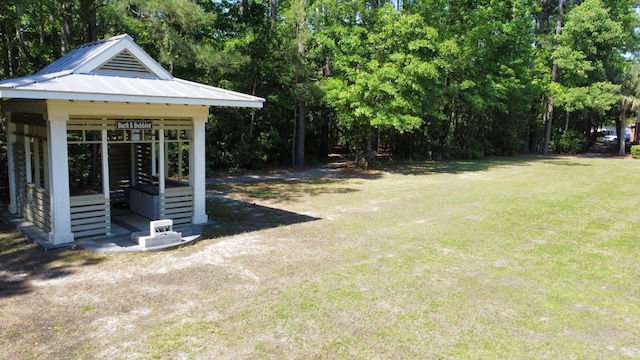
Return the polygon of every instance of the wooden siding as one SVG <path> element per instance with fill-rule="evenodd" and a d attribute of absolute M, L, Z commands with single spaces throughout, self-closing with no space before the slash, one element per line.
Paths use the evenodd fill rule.
<path fill-rule="evenodd" d="M 85 237 L 109 234 L 111 230 L 110 201 L 102 194 L 96 195 L 84 195 L 71 197 L 71 229 L 76 239 Z"/>
<path fill-rule="evenodd" d="M 44 189 L 35 187 L 33 184 L 27 184 L 26 189 L 26 205 L 23 210 L 24 212 L 23 217 L 38 227 L 46 232 L 51 232 L 51 218 L 50 199 L 49 194 L 46 193 Z"/>
<path fill-rule="evenodd" d="M 124 190 L 130 187 L 130 177 L 131 165 L 130 152 L 131 144 L 115 143 L 113 144 L 109 144 L 109 176 L 110 194 L 111 200 L 115 203 L 125 201 Z"/>
<path fill-rule="evenodd" d="M 15 168 L 16 190 L 16 203 L 19 215 L 24 217 L 24 210 L 26 206 L 27 193 L 26 182 L 26 160 L 24 148 L 24 138 L 18 136 L 18 142 L 13 144 L 14 164 Z"/>
<path fill-rule="evenodd" d="M 27 177 L 26 155 L 24 149 L 24 137 L 18 136 L 17 142 L 13 144 L 14 160 L 16 179 L 16 198 L 18 214 L 26 220 L 31 222 L 36 226 L 46 232 L 51 232 L 51 220 L 50 199 L 49 195 L 44 189 L 37 186 L 26 181 Z"/>
<path fill-rule="evenodd" d="M 193 187 L 176 187 L 174 188 L 167 188 L 164 194 L 160 194 L 160 219 L 172 219 L 174 224 L 188 224 L 192 222 L 193 208 Z"/>

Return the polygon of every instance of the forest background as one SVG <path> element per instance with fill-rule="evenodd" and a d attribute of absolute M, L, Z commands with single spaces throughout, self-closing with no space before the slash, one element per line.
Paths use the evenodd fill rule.
<path fill-rule="evenodd" d="M 384 1 L 354 0 L 226 0 L 204 1 L 174 0 L 17 0 L 0 2 L 0 79 L 31 75 L 79 45 L 126 33 L 175 76 L 266 98 L 263 109 L 212 108 L 207 128 L 208 170 L 235 168 L 251 169 L 319 162 L 337 148 L 355 156 L 359 164 L 368 165 L 380 154 L 398 159 L 468 159 L 528 152 L 545 154 L 582 152 L 593 142 L 599 128 L 615 124 L 620 135 L 640 104 L 640 67 L 635 59 L 639 48 L 637 0 L 404 0 Z M 624 153 L 624 141 L 620 141 L 619 151 Z"/>

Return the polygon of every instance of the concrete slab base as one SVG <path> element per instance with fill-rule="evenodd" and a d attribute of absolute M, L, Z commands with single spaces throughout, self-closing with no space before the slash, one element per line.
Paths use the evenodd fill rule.
<path fill-rule="evenodd" d="M 149 235 L 146 233 L 143 234 L 139 233 L 132 233 L 131 237 L 133 242 L 138 244 L 144 249 L 161 246 L 173 244 L 182 242 L 182 233 L 174 231 L 173 232 L 163 233 L 159 235 Z"/>

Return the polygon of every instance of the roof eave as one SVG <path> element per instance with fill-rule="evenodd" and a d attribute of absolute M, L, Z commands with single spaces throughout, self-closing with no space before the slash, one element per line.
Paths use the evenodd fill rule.
<path fill-rule="evenodd" d="M 247 100 L 225 100 L 196 98 L 174 97 L 136 96 L 128 95 L 85 93 L 79 93 L 57 92 L 52 91 L 46 92 L 34 90 L 0 89 L 0 99 L 29 99 L 52 100 L 87 101 L 114 102 L 124 103 L 157 104 L 188 105 L 194 105 L 224 107 L 235 107 L 262 108 L 264 99 L 258 98 Z"/>

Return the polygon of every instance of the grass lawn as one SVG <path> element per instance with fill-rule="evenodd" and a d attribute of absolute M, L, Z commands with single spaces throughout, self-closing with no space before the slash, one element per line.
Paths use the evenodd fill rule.
<path fill-rule="evenodd" d="M 419 163 L 339 180 L 227 185 L 226 191 L 237 198 L 313 216 L 320 220 L 271 231 L 274 236 L 296 239 L 296 246 L 318 242 L 326 245 L 319 264 L 313 264 L 315 271 L 303 280 L 284 289 L 280 300 L 261 309 L 246 309 L 246 318 L 236 319 L 238 328 L 272 328 L 298 355 L 337 358 L 583 358 L 640 357 L 640 224 L 635 213 L 640 202 L 640 162 L 602 159 L 550 158 L 514 158 L 471 162 Z M 272 351 L 267 344 L 260 348 L 266 356 Z"/>
<path fill-rule="evenodd" d="M 69 327 L 88 313 L 95 318 L 117 316 L 119 311 L 146 324 L 126 331 L 139 335 L 128 339 L 135 345 L 109 351 L 109 345 L 85 335 L 85 342 L 76 354 L 120 358 L 235 358 L 420 359 L 442 358 L 459 359 L 573 359 L 640 358 L 640 222 L 636 213 L 640 199 L 640 161 L 605 159 L 516 157 L 467 162 L 415 163 L 394 166 L 380 171 L 352 172 L 337 178 L 222 184 L 208 187 L 211 194 L 226 195 L 209 201 L 209 215 L 220 225 L 206 229 L 207 239 L 178 253 L 170 252 L 151 255 L 121 255 L 93 261 L 93 272 L 116 264 L 149 268 L 161 263 L 166 269 L 140 281 L 140 289 L 159 288 L 167 300 L 156 300 L 165 309 L 161 316 L 152 311 L 141 318 L 99 300 L 81 302 L 75 315 L 55 319 Z M 26 330 L 10 328 L 0 338 L 0 348 L 19 337 Z M 123 301 L 134 306 L 138 299 L 159 297 L 132 289 Z M 189 303 L 188 311 L 178 311 L 162 302 Z M 85 332 L 97 331 L 92 322 Z M 65 341 L 64 335 L 57 335 L 55 342 Z"/>

